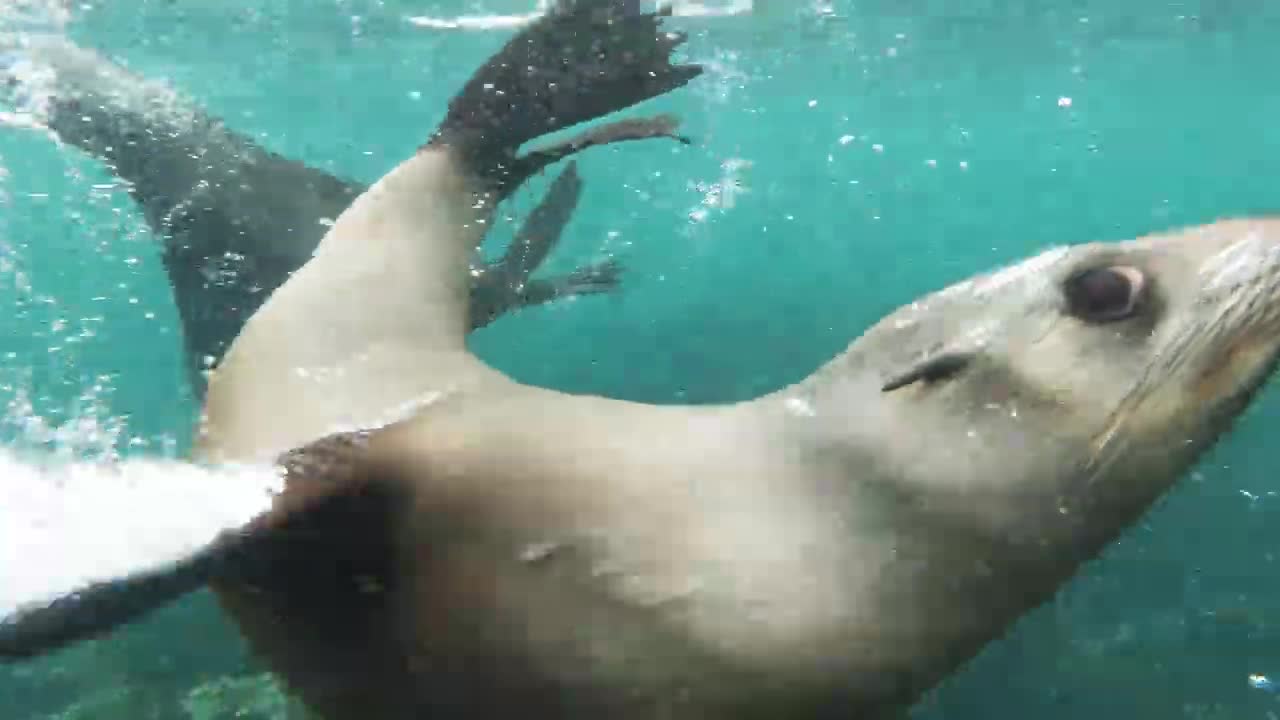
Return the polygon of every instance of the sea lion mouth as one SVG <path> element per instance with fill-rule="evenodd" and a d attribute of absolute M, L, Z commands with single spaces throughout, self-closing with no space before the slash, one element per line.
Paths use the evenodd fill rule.
<path fill-rule="evenodd" d="M 1209 404 L 1247 402 L 1265 383 L 1280 363 L 1280 322 L 1272 320 L 1263 327 L 1251 329 L 1232 341 L 1214 356 L 1206 366 L 1195 385 L 1194 395 L 1202 403 Z"/>
<path fill-rule="evenodd" d="M 1266 331 L 1260 330 L 1250 332 L 1239 338 L 1223 351 L 1218 362 L 1208 368 L 1196 388 L 1197 395 L 1204 397 L 1205 423 L 1210 429 L 1204 447 L 1209 447 L 1233 428 L 1244 412 L 1266 385 L 1268 380 L 1280 367 L 1280 322 L 1271 322 Z"/>
<path fill-rule="evenodd" d="M 1229 400 L 1263 382 L 1275 365 L 1275 357 L 1280 351 L 1280 236 L 1272 222 L 1247 221 L 1229 226 L 1222 235 L 1197 236 L 1196 242 L 1230 240 L 1201 262 L 1196 278 L 1200 283 L 1196 299 L 1190 310 L 1190 320 L 1166 350 L 1186 356 L 1182 362 L 1191 361 L 1199 363 L 1199 370 L 1193 381 L 1193 397 L 1203 402 L 1215 403 Z"/>
<path fill-rule="evenodd" d="M 1192 389 L 1194 398 L 1209 407 L 1223 405 L 1233 407 L 1248 401 L 1265 382 L 1280 362 L 1280 244 L 1255 229 L 1210 259 L 1200 274 L 1208 279 L 1201 294 L 1200 306 L 1207 311 L 1200 323 L 1200 333 L 1208 350 Z"/>

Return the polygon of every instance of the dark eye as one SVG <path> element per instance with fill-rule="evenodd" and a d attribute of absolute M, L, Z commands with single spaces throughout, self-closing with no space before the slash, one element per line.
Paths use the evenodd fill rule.
<path fill-rule="evenodd" d="M 1132 315 L 1140 306 L 1145 287 L 1145 275 L 1136 268 L 1128 266 L 1114 266 L 1087 270 L 1074 275 L 1065 282 L 1064 291 L 1068 312 L 1086 322 L 1101 323 L 1124 319 Z"/>

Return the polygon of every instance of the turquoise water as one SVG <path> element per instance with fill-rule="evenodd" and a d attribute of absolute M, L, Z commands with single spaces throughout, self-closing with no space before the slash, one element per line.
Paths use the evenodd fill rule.
<path fill-rule="evenodd" d="M 712 68 L 688 89 L 651 105 L 682 114 L 693 147 L 643 143 L 587 153 L 580 162 L 587 185 L 579 212 L 548 272 L 614 253 L 629 267 L 624 294 L 522 312 L 476 334 L 472 344 L 485 359 L 524 382 L 653 402 L 710 402 L 749 397 L 802 377 L 888 310 L 932 289 L 1052 244 L 1123 238 L 1173 225 L 1280 208 L 1279 6 L 1262 0 L 1013 2 L 840 2 L 827 14 L 804 3 L 776 3 L 743 17 L 676 19 L 693 36 L 686 54 Z M 1280 582 L 1275 581 L 1280 499 L 1268 500 L 1280 461 L 1266 433 L 1280 417 L 1280 397 L 1270 391 L 1180 488 L 1053 604 L 1034 614 L 917 709 L 921 718 L 1265 718 L 1280 705 L 1245 682 L 1249 673 L 1280 673 Z M 0 430 L 9 441 L 139 453 L 183 451 L 196 408 L 185 386 L 176 317 L 154 242 L 129 198 L 98 164 L 31 131 L 0 127 L 0 299 L 14 310 L 0 316 L 0 400 L 13 402 Z M 161 77 L 275 151 L 369 182 L 420 144 L 452 93 L 510 31 L 454 32 L 415 28 L 405 15 L 528 11 L 527 3 L 253 0 L 122 1 L 78 6 L 65 32 L 148 76 Z M 0 675 L 0 704 L 5 719 L 275 717 L 279 710 L 233 633 L 203 594 L 113 637 Z M 33 417 L 65 431 L 50 441 L 32 426 Z"/>

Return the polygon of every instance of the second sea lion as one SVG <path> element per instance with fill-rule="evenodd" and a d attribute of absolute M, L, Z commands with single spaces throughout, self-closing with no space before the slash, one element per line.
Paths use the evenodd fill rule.
<path fill-rule="evenodd" d="M 165 83 L 140 76 L 99 53 L 59 35 L 0 36 L 0 84 L 37 127 L 47 128 L 56 138 L 104 162 L 125 183 L 151 228 L 164 243 L 162 256 L 180 317 L 192 391 L 203 398 L 206 370 L 216 364 L 245 323 L 272 292 L 310 258 L 330 222 L 367 188 L 362 183 L 334 175 L 264 148 Z M 472 327 L 483 327 L 510 310 L 572 296 L 613 292 L 619 287 L 622 266 L 615 260 L 600 261 L 559 276 L 535 277 L 535 271 L 557 245 L 577 206 L 584 181 L 570 163 L 516 232 L 508 252 L 495 262 L 476 264 L 471 279 Z"/>

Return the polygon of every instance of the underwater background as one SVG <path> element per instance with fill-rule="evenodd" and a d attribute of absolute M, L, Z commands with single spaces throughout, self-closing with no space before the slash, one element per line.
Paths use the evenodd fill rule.
<path fill-rule="evenodd" d="M 586 186 L 579 211 L 545 274 L 613 255 L 628 266 L 621 294 L 520 311 L 473 335 L 472 345 L 489 362 L 527 383 L 651 402 L 705 403 L 747 398 L 801 378 L 889 310 L 921 294 L 1052 245 L 1121 238 L 1229 215 L 1280 211 L 1280 4 L 1271 0 L 755 0 L 751 13 L 675 18 L 669 24 L 692 34 L 683 54 L 709 66 L 703 79 L 642 109 L 678 111 L 696 142 L 688 147 L 654 141 L 590 151 L 579 159 Z M 1273 387 L 1177 490 L 1048 605 L 1029 616 L 913 711 L 920 720 L 1279 718 L 1280 698 L 1249 686 L 1249 674 L 1280 674 L 1280 499 L 1278 495 L 1280 396 Z M 71 3 L 0 0 L 0 33 L 53 28 L 171 85 L 271 149 L 343 176 L 371 182 L 413 150 L 441 117 L 448 98 L 512 31 L 432 29 L 408 18 L 530 12 L 534 0 L 100 0 Z M 184 454 L 198 408 L 186 385 L 177 319 L 155 241 L 127 193 L 99 163 L 28 128 L 0 126 L 0 418 L 0 442 L 88 456 Z M 0 667 L 0 720 L 265 720 L 285 717 L 285 702 L 204 592 L 111 636 L 33 663 Z M 528 211 L 546 179 L 518 195 L 513 208 Z M 516 223 L 507 222 L 491 241 L 498 248 Z"/>

